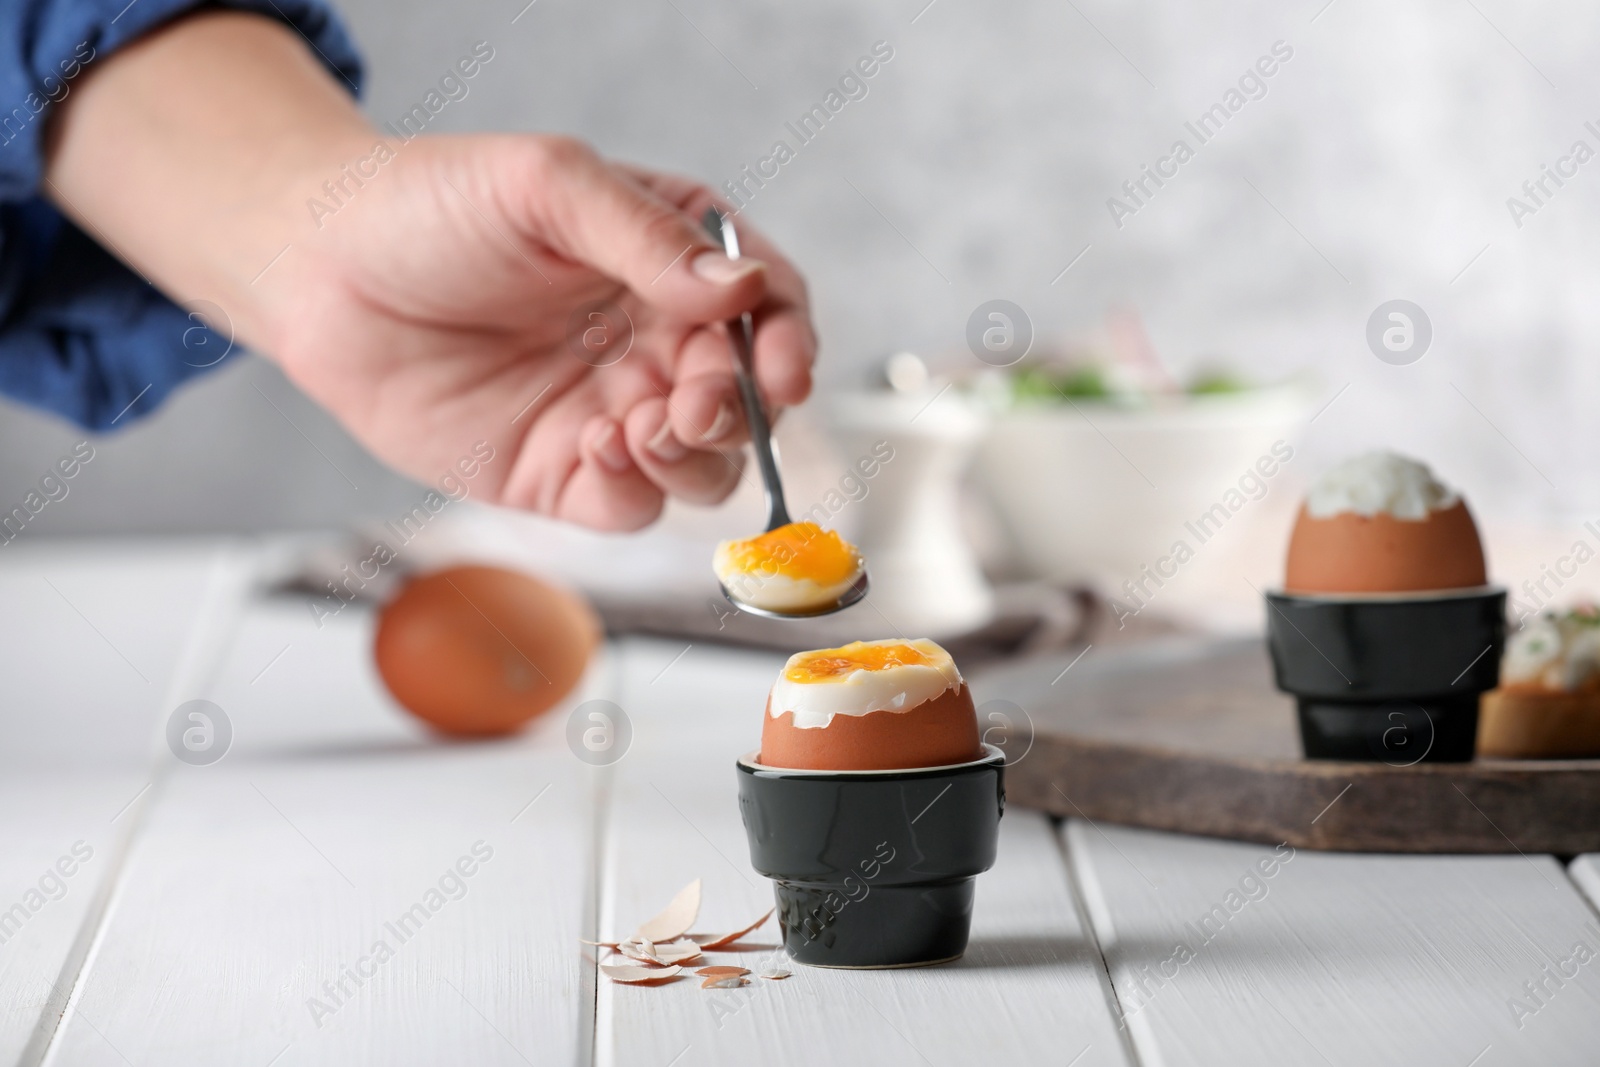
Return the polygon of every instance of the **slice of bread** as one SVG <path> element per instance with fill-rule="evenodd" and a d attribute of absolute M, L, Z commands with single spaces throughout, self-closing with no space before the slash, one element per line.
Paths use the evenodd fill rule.
<path fill-rule="evenodd" d="M 1600 690 L 1568 691 L 1519 686 L 1494 690 L 1483 694 L 1480 706 L 1477 751 L 1480 756 L 1503 758 L 1546 759 L 1600 757 Z"/>

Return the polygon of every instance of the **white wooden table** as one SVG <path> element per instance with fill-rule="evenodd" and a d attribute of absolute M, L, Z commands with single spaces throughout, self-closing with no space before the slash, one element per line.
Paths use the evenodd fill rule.
<path fill-rule="evenodd" d="M 736 929 L 771 905 L 770 887 L 749 868 L 731 764 L 754 743 L 775 656 L 653 640 L 613 642 L 582 694 L 624 707 L 635 731 L 629 753 L 611 768 L 587 767 L 566 748 L 564 708 L 515 742 L 468 745 L 434 743 L 385 698 L 369 664 L 370 617 L 349 610 L 319 630 L 302 604 L 241 597 L 251 549 L 212 543 L 54 546 L 15 543 L 0 553 L 4 746 L 0 748 L 0 910 L 0 933 L 0 1063 L 288 1066 L 302 1064 L 1057 1064 L 1593 1065 L 1600 1062 L 1600 960 L 1576 961 L 1575 944 L 1600 954 L 1598 858 L 1319 855 L 1076 822 L 1058 828 L 1030 811 L 1007 812 L 997 868 L 980 878 L 972 947 L 960 963 L 921 971 L 843 972 L 798 968 L 791 979 L 713 993 L 690 981 L 652 989 L 597 983 L 587 937 L 625 935 L 692 877 L 705 879 L 704 930 Z M 197 696 L 222 706 L 235 732 L 227 757 L 207 767 L 178 764 L 163 740 L 170 710 Z M 390 927 L 422 902 L 402 941 Z"/>

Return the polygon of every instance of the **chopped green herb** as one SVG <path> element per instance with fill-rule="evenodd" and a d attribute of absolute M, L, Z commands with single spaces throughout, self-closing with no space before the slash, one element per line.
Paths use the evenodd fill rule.
<path fill-rule="evenodd" d="M 1187 392 L 1193 395 L 1229 394 L 1247 391 L 1250 387 L 1242 379 L 1225 371 L 1208 371 L 1197 375 L 1187 387 Z"/>
<path fill-rule="evenodd" d="M 1013 377 L 1013 394 L 1018 399 L 1041 400 L 1058 399 L 1062 397 L 1102 399 L 1114 395 L 1101 369 L 1092 365 L 1068 368 L 1026 368 Z"/>

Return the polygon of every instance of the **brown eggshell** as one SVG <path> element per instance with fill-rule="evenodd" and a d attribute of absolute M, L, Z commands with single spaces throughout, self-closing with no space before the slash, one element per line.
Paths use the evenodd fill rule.
<path fill-rule="evenodd" d="M 491 736 L 512 733 L 565 698 L 580 681 L 602 632 L 592 609 L 579 597 L 525 574 L 486 566 L 460 566 L 413 578 L 379 613 L 374 649 L 378 671 L 390 693 L 405 708 L 443 733 L 464 736 Z"/>
<path fill-rule="evenodd" d="M 1459 501 L 1449 508 L 1430 512 L 1424 520 L 1402 520 L 1383 513 L 1369 517 L 1346 511 L 1327 518 L 1313 518 L 1303 506 L 1290 539 L 1285 573 L 1286 593 L 1376 593 L 1457 589 L 1484 585 L 1487 581 L 1485 559 L 1477 528 L 1464 502 Z"/>
<path fill-rule="evenodd" d="M 877 711 L 862 715 L 836 714 L 826 728 L 795 728 L 793 711 L 774 718 L 768 709 L 764 722 L 759 762 L 767 766 L 795 769 L 832 770 L 886 770 L 959 764 L 979 758 L 982 752 L 976 716 L 969 689 L 962 685 L 906 711 Z"/>

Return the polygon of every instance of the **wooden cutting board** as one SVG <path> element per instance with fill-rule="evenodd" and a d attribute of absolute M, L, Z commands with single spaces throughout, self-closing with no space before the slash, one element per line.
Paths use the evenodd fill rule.
<path fill-rule="evenodd" d="M 1007 750 L 1006 790 L 1010 803 L 1061 816 L 1323 850 L 1437 853 L 1575 853 L 1600 851 L 1600 760 L 1520 761 L 1482 759 L 1466 764 L 1423 763 L 1410 766 L 1305 760 L 1301 755 L 1293 702 L 1274 688 L 1265 646 L 1259 639 L 1226 641 L 1181 637 L 1086 652 L 1015 661 L 981 671 L 971 680 L 986 738 Z"/>

